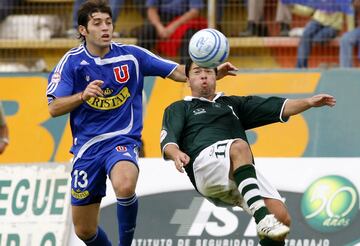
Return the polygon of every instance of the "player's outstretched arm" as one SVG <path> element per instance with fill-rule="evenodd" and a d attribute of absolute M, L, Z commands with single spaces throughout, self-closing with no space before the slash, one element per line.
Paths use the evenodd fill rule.
<path fill-rule="evenodd" d="M 177 145 L 173 144 L 169 144 L 165 147 L 164 152 L 164 156 L 174 161 L 175 166 L 178 171 L 182 173 L 184 172 L 183 167 L 187 165 L 189 163 L 190 159 L 190 157 L 179 149 Z"/>
<path fill-rule="evenodd" d="M 94 97 L 103 96 L 103 92 L 101 88 L 101 86 L 104 82 L 100 80 L 95 80 L 91 82 L 90 82 L 86 88 L 83 92 L 80 92 L 70 96 L 57 98 L 48 105 L 49 112 L 52 117 L 55 117 L 63 115 L 72 111 L 82 104 L 84 102 L 88 100 L 92 97 Z"/>
<path fill-rule="evenodd" d="M 185 67 L 184 65 L 179 65 L 168 77 L 173 80 L 179 82 L 186 82 Z"/>
<path fill-rule="evenodd" d="M 332 95 L 324 94 L 318 94 L 309 98 L 297 99 L 288 99 L 285 105 L 282 117 L 287 117 L 298 114 L 309 109 L 313 107 L 320 107 L 327 106 L 334 107 L 336 103 L 336 99 Z"/>

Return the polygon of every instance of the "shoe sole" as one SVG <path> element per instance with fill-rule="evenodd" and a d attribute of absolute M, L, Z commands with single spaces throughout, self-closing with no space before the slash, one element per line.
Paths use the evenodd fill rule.
<path fill-rule="evenodd" d="M 280 240 L 278 241 L 285 239 L 288 234 L 289 234 L 290 230 L 288 229 L 289 230 L 285 231 L 282 233 L 275 236 L 271 236 L 264 234 L 258 234 L 258 235 L 260 239 L 264 239 L 265 237 L 275 240 Z"/>

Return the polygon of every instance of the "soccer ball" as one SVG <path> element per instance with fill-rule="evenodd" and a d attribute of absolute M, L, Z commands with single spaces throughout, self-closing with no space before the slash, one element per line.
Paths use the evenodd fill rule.
<path fill-rule="evenodd" d="M 201 67 L 205 67 L 209 68 L 216 67 L 220 64 L 226 61 L 229 55 L 229 43 L 226 37 L 220 32 L 216 30 L 211 28 L 210 28 L 200 30 L 193 35 L 190 40 L 189 45 L 189 55 L 192 60 L 196 64 Z"/>

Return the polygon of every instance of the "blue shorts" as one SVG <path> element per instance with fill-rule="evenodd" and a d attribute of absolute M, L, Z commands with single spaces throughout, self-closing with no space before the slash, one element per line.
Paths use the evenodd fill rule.
<path fill-rule="evenodd" d="M 94 203 L 99 203 L 106 193 L 106 180 L 113 166 L 119 161 L 125 160 L 134 163 L 138 168 L 138 147 L 133 144 L 129 145 L 118 145 L 106 152 L 100 154 L 94 158 L 86 158 L 86 155 L 75 161 L 71 174 L 72 179 L 71 182 L 71 204 L 77 206 L 86 205 Z"/>

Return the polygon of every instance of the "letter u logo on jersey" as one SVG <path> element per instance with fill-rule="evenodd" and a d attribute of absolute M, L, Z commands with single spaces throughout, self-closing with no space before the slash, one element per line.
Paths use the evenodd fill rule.
<path fill-rule="evenodd" d="M 130 75 L 129 77 L 128 65 L 121 65 L 123 66 L 113 68 L 114 73 L 116 81 L 120 83 L 126 83 L 129 79 Z"/>

